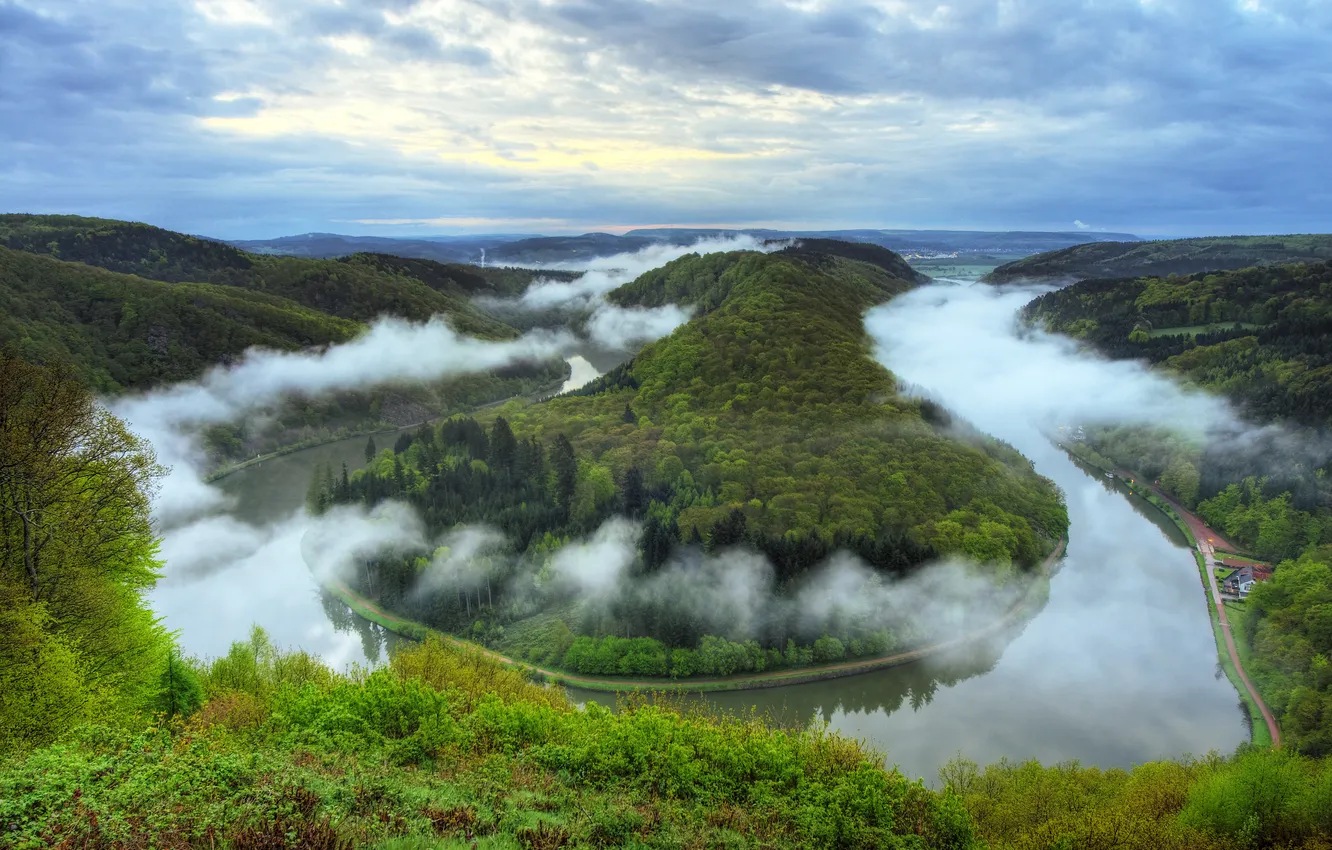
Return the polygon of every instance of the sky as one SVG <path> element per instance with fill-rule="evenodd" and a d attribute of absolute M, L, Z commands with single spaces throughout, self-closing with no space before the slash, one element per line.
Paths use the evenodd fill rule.
<path fill-rule="evenodd" d="M 386 235 L 480 232 L 559 233 L 659 225 L 1100 230 L 1166 235 L 1332 231 L 1332 1 L 1307 0 L 360 0 L 0 0 L 0 210 L 102 215 L 226 238 L 260 238 L 314 231 Z"/>

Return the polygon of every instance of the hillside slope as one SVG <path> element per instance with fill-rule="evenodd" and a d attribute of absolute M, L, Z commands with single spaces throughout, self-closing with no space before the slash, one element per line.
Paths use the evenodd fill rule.
<path fill-rule="evenodd" d="M 63 361 L 72 364 L 88 385 L 100 392 L 112 392 L 195 378 L 209 365 L 228 361 L 253 345 L 288 350 L 350 339 L 361 327 L 357 323 L 330 316 L 276 296 L 231 287 L 192 283 L 169 284 L 0 247 L 0 345 L 33 364 Z"/>
<path fill-rule="evenodd" d="M 1163 366 L 1227 396 L 1260 419 L 1285 418 L 1320 427 L 1332 424 L 1332 263 L 1286 265 L 1180 277 L 1083 281 L 1037 298 L 1023 310 L 1025 318 L 1050 330 L 1084 340 L 1109 357 L 1143 359 Z"/>
<path fill-rule="evenodd" d="M 898 395 L 895 378 L 873 359 L 862 319 L 866 309 L 916 285 L 874 265 L 829 254 L 741 252 L 683 258 L 612 293 L 611 299 L 627 306 L 675 303 L 695 307 L 695 317 L 615 371 L 572 394 L 535 404 L 508 404 L 477 420 L 457 419 L 419 433 L 401 453 L 387 453 L 344 485 L 329 475 L 317 500 L 329 504 L 404 498 L 421 510 L 431 531 L 443 532 L 461 523 L 481 523 L 502 531 L 512 550 L 539 561 L 567 541 L 593 533 L 616 514 L 645 521 L 634 571 L 653 576 L 673 557 L 739 545 L 765 554 L 780 588 L 792 588 L 837 550 L 853 550 L 883 576 L 905 576 L 940 554 L 959 553 L 986 564 L 1001 583 L 1033 569 L 1068 528 L 1061 493 L 1012 448 L 957 425 L 935 406 Z M 568 646 L 558 634 L 643 635 L 642 656 L 611 671 L 666 675 L 665 644 L 686 654 L 670 658 L 672 676 L 797 663 L 800 647 L 783 654 L 787 638 L 814 642 L 819 626 L 794 626 L 787 612 L 750 624 L 718 622 L 723 606 L 703 614 L 630 594 L 594 611 L 561 595 L 558 583 L 533 582 L 520 558 L 495 561 L 483 591 L 465 582 L 425 594 L 414 589 L 423 564 L 413 556 L 379 559 L 353 580 L 357 591 L 402 614 L 452 632 L 486 635 L 530 617 L 517 631 L 544 630 L 528 649 L 556 662 L 582 645 Z M 831 653 L 877 653 L 897 639 L 870 620 L 841 623 Z M 754 641 L 734 668 L 689 653 L 707 634 Z M 603 662 L 565 657 L 565 666 L 585 672 Z"/>
<path fill-rule="evenodd" d="M 1332 235 L 1290 235 L 1286 236 L 1217 237 L 1141 242 L 1095 242 L 1031 256 L 1000 266 L 985 278 L 987 282 L 999 284 L 1024 281 L 1160 276 L 1218 271 L 1296 262 L 1316 262 L 1332 259 Z"/>
<path fill-rule="evenodd" d="M 212 283 L 280 296 L 331 315 L 366 322 L 385 314 L 421 321 L 443 313 L 461 333 L 491 338 L 511 337 L 515 331 L 472 306 L 471 295 L 514 295 L 542 273 L 515 269 L 488 269 L 362 253 L 335 260 L 266 256 L 247 253 L 224 243 L 203 239 L 143 224 L 75 216 L 9 215 L 0 215 L 0 245 L 165 282 Z"/>
<path fill-rule="evenodd" d="M 318 309 L 323 305 L 371 318 L 384 312 L 420 319 L 442 312 L 460 332 L 487 338 L 513 337 L 517 331 L 475 310 L 457 287 L 502 293 L 525 284 L 522 271 L 503 270 L 483 276 L 464 270 L 454 274 L 440 264 L 364 254 L 345 262 L 284 261 L 246 268 L 247 257 L 225 246 L 150 228 L 113 222 L 88 240 L 63 232 L 87 259 L 125 268 L 144 267 L 132 256 L 159 256 L 163 263 L 151 271 L 167 278 L 203 275 L 234 284 L 169 282 L 0 247 L 0 347 L 32 364 L 67 363 L 92 390 L 109 395 L 197 378 L 210 367 L 231 362 L 250 347 L 293 350 L 344 341 L 363 331 L 366 325 Z M 568 374 L 564 362 L 554 360 L 443 381 L 308 398 L 269 412 L 266 426 L 220 425 L 209 431 L 209 448 L 217 461 L 250 457 L 297 443 L 314 442 L 344 433 L 414 423 L 518 395 L 547 390 Z M 273 290 L 303 293 L 305 304 L 274 294 Z"/>

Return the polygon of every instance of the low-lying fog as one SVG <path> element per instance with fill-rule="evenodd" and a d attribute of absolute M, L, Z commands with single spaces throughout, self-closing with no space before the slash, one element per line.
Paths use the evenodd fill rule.
<path fill-rule="evenodd" d="M 1132 364 L 1108 363 L 1079 352 L 1066 341 L 1015 332 L 1013 316 L 1033 293 L 939 283 L 900 297 L 866 316 L 881 359 L 903 380 L 924 389 L 979 428 L 1014 444 L 1066 491 L 1073 527 L 1066 566 L 1053 580 L 1050 605 L 1015 639 L 959 658 L 815 684 L 710 697 L 719 706 L 765 708 L 804 721 L 821 714 L 837 728 L 868 740 L 911 774 L 928 776 L 958 750 L 982 762 L 1001 758 L 1079 759 L 1110 765 L 1215 748 L 1230 750 L 1245 737 L 1235 690 L 1216 676 L 1216 656 L 1200 583 L 1189 553 L 1103 481 L 1086 476 L 1042 437 L 1038 425 L 1105 419 L 1189 425 L 1231 419 L 1223 404 L 1181 393 L 1173 384 Z M 192 434 L 219 403 L 238 416 L 257 404 L 235 379 L 245 363 L 196 383 L 118 405 L 177 467 L 158 513 L 164 518 L 166 574 L 152 601 L 190 653 L 218 655 L 256 623 L 271 631 L 279 644 L 303 646 L 339 667 L 364 658 L 379 636 L 362 622 L 359 635 L 322 604 L 300 549 L 311 522 L 300 508 L 312 468 L 324 462 L 359 466 L 365 440 L 358 438 L 269 461 L 204 488 Z M 547 333 L 511 343 L 490 343 L 438 360 L 445 372 L 488 367 L 533 350 L 568 352 L 566 339 Z M 375 532 L 355 513 L 337 517 L 350 549 L 375 545 Z M 606 283 L 560 292 L 571 299 L 600 299 Z M 282 375 L 305 374 L 306 364 L 277 359 Z M 267 377 L 249 384 L 268 389 L 282 383 Z M 383 379 L 367 368 L 364 385 Z M 400 536 L 414 533 L 404 518 Z"/>

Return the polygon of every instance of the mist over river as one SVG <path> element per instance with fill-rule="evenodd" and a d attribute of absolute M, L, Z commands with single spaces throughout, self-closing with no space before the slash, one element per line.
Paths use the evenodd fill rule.
<path fill-rule="evenodd" d="M 1071 526 L 1067 556 L 1051 583 L 1049 604 L 1029 622 L 1000 641 L 955 655 L 853 677 L 772 689 L 700 696 L 719 709 L 765 712 L 785 721 L 825 720 L 835 730 L 866 741 L 912 776 L 933 777 L 938 767 L 959 752 L 983 764 L 1000 759 L 1078 760 L 1107 767 L 1190 753 L 1231 750 L 1248 736 L 1237 694 L 1219 670 L 1203 589 L 1186 541 L 1149 505 L 1125 496 L 1115 483 L 1083 470 L 1042 436 L 1040 425 L 1113 411 L 1163 421 L 1169 410 L 1183 411 L 1169 384 L 1086 358 L 1064 344 L 1015 334 L 1012 316 L 1031 294 L 937 283 L 896 299 L 866 317 L 882 361 L 904 381 L 922 387 L 981 430 L 1012 443 L 1066 493 Z M 258 623 L 278 642 L 315 651 L 337 666 L 381 660 L 390 637 L 321 594 L 300 556 L 301 509 L 310 475 L 323 462 L 355 468 L 363 462 L 364 436 L 280 457 L 230 475 L 215 485 L 234 500 L 228 514 L 165 536 L 166 575 L 151 600 L 190 653 L 216 656 Z M 576 700 L 613 701 L 613 696 L 573 692 Z M 388 434 L 375 437 L 381 448 L 396 437 Z"/>

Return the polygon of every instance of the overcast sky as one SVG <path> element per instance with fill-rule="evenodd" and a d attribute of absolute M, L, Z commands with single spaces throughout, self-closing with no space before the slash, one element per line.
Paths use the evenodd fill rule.
<path fill-rule="evenodd" d="M 317 230 L 392 235 L 473 231 L 560 232 L 654 224 L 1021 229 L 1096 229 L 1155 234 L 1332 231 L 1332 1 L 1309 0 L 438 0 L 0 0 L 0 210 L 102 214 L 223 237 L 263 237 Z"/>

